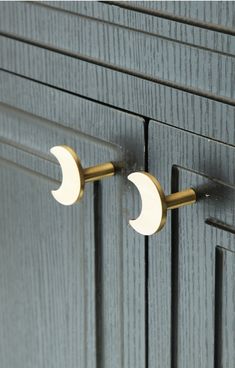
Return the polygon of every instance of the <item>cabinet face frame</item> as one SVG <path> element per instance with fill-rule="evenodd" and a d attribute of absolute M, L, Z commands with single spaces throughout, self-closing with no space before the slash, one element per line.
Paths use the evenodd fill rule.
<path fill-rule="evenodd" d="M 5 52 L 0 54 L 0 68 L 55 87 L 109 105 L 146 117 L 160 121 L 188 131 L 230 144 L 235 144 L 235 135 L 233 124 L 235 113 L 234 100 L 230 101 L 219 100 L 198 95 L 195 91 L 190 93 L 175 87 L 171 87 L 162 83 L 115 70 L 101 65 L 64 54 L 3 36 L 0 36 L 0 46 Z"/>
<path fill-rule="evenodd" d="M 234 165 L 235 159 L 235 148 L 231 146 L 161 124 L 152 120 L 149 125 L 149 172 L 157 176 L 168 194 L 190 186 L 197 189 L 199 197 L 197 204 L 172 211 L 163 230 L 158 234 L 149 238 L 148 302 L 149 308 L 149 368 L 167 367 L 174 366 L 195 368 L 201 366 L 214 367 L 214 362 L 233 365 L 234 359 L 234 331 L 232 327 L 232 319 L 235 313 L 234 286 L 231 281 L 234 276 L 234 263 L 235 246 L 234 237 L 235 229 L 234 225 L 235 177 Z M 226 348 L 226 341 L 230 341 L 229 348 Z M 231 325 L 228 322 L 227 314 L 231 319 Z"/>
<path fill-rule="evenodd" d="M 235 39 L 232 35 L 211 30 L 160 17 L 135 12 L 106 4 L 78 4 L 80 14 L 75 14 L 74 10 L 66 11 L 57 8 L 58 4 L 46 6 L 44 3 L 0 2 L 0 16 L 1 32 L 12 37 L 17 36 L 18 40 L 30 42 L 45 48 L 49 48 L 65 55 L 80 58 L 133 75 L 182 90 L 229 103 L 232 103 L 235 96 L 232 77 L 234 65 L 233 57 L 235 48 Z M 108 16 L 111 7 L 112 13 L 119 20 L 101 21 L 97 20 L 99 9 L 102 14 Z M 93 16 L 82 16 L 83 7 L 93 12 Z M 78 6 L 69 3 L 68 7 L 75 8 Z M 122 27 L 120 23 L 125 23 Z"/>
<path fill-rule="evenodd" d="M 0 249 L 2 253 L 2 273 L 4 281 L 0 292 L 8 296 L 5 305 L 0 308 L 0 318 L 3 322 L 4 337 L 1 341 L 4 368 L 13 367 L 17 360 L 18 367 L 28 367 L 33 363 L 38 368 L 45 366 L 90 367 L 143 367 L 145 363 L 145 240 L 128 226 L 128 220 L 138 209 L 139 204 L 138 195 L 125 178 L 127 174 L 137 168 L 144 169 L 145 161 L 144 120 L 140 118 L 47 86 L 1 71 L 0 106 L 0 130 L 1 138 L 0 151 L 2 172 L 1 179 L 1 197 L 9 218 L 3 216 Z M 119 163 L 120 171 L 114 178 L 94 184 L 89 184 L 81 204 L 76 206 L 64 207 L 55 202 L 50 192 L 60 181 L 60 167 L 49 153 L 49 149 L 56 144 L 67 144 L 78 152 L 85 167 L 111 160 Z M 13 227 L 17 228 L 14 212 L 23 214 L 18 222 L 21 226 L 23 234 L 16 245 L 16 238 L 11 234 Z M 20 328 L 15 330 L 9 314 L 14 312 Z M 50 256 L 51 264 L 44 259 L 38 260 L 37 255 L 41 248 L 42 257 Z M 20 306 L 24 300 L 28 301 L 26 314 Z M 73 255 L 75 251 L 81 267 L 77 269 Z M 40 276 L 45 273 L 49 276 L 43 285 Z M 17 280 L 19 293 L 14 293 L 15 288 L 13 280 Z M 7 259 L 12 264 L 11 273 L 7 271 Z M 20 262 L 25 260 L 25 274 L 20 267 Z M 41 273 L 34 272 L 40 260 Z M 46 324 L 41 320 L 51 311 Z M 41 288 L 40 296 L 36 287 L 32 290 L 31 284 Z M 41 301 L 36 316 L 37 298 Z M 78 291 L 73 275 L 78 278 Z M 27 229 L 27 218 L 31 225 Z M 38 221 L 39 229 L 34 229 Z M 34 266 L 30 261 L 34 256 Z M 37 320 L 41 328 L 37 329 Z M 79 221 L 83 222 L 79 229 Z M 17 185 L 19 194 L 17 198 Z"/>

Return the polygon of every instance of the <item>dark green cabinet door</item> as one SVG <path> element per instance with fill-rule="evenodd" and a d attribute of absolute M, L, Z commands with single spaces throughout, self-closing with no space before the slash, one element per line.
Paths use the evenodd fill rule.
<path fill-rule="evenodd" d="M 145 257 L 144 238 L 136 234 L 128 225 L 128 220 L 138 203 L 136 193 L 127 185 L 126 174 L 136 168 L 144 168 L 144 123 L 142 119 L 17 76 L 0 71 L 0 163 L 1 201 L 0 222 L 0 359 L 2 368 L 53 368 L 136 367 L 143 368 L 145 363 Z M 110 161 L 117 162 L 120 169 L 116 176 L 95 184 L 88 184 L 82 203 L 67 208 L 55 202 L 50 192 L 59 185 L 61 178 L 60 166 L 49 153 L 50 146 L 66 144 L 75 149 L 80 156 L 84 167 Z"/>
<path fill-rule="evenodd" d="M 149 367 L 155 367 L 205 368 L 222 367 L 234 367 L 235 357 L 235 227 L 235 213 L 234 209 L 235 199 L 235 172 L 234 168 L 235 156 L 235 148 L 221 143 L 154 122 L 150 122 L 149 131 L 149 171 L 157 176 L 167 193 L 185 189 L 189 187 L 197 188 L 199 202 L 191 206 L 187 206 L 169 213 L 166 226 L 161 232 L 149 238 Z"/>

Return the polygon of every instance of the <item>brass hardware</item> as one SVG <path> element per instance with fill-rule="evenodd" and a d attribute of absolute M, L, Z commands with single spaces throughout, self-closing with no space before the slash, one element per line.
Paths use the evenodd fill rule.
<path fill-rule="evenodd" d="M 61 186 L 56 190 L 52 190 L 51 192 L 54 198 L 60 203 L 64 205 L 71 205 L 81 200 L 84 193 L 85 183 L 99 180 L 108 177 L 115 175 L 115 169 L 114 164 L 110 162 L 87 168 L 84 169 L 81 164 L 80 159 L 76 153 L 73 149 L 65 145 L 61 145 L 59 146 L 55 146 L 50 149 L 50 152 L 56 157 L 59 162 L 61 166 L 62 172 L 63 177 Z"/>
<path fill-rule="evenodd" d="M 156 178 L 150 174 L 145 172 L 134 172 L 127 177 L 138 189 L 142 200 L 142 209 L 140 215 L 134 220 L 130 220 L 129 223 L 137 232 L 143 235 L 151 235 L 161 230 L 165 226 L 167 215 L 167 209 L 173 209 L 192 204 L 196 202 L 196 192 L 190 188 L 180 192 L 175 193 L 165 196 L 162 187 Z"/>
<path fill-rule="evenodd" d="M 167 206 L 167 209 L 175 209 L 184 206 L 188 205 L 193 204 L 196 202 L 196 194 L 194 190 L 190 188 L 183 191 L 177 192 L 166 196 L 165 198 Z"/>

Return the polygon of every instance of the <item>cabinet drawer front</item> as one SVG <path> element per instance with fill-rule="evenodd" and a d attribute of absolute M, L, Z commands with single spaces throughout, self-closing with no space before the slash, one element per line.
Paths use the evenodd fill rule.
<path fill-rule="evenodd" d="M 123 2 L 118 2 L 117 5 L 120 6 L 132 8 L 133 10 L 137 10 L 158 15 L 171 19 L 175 19 L 187 23 L 219 30 L 222 32 L 233 33 L 234 35 L 234 20 L 235 6 L 233 2 L 227 1 L 222 2 L 218 1 L 211 2 L 205 1 L 196 1 L 191 3 L 190 1 L 163 1 L 159 2 L 155 1 L 134 1 L 130 3 L 125 1 Z"/>
<path fill-rule="evenodd" d="M 194 45 L 194 39 L 187 42 L 179 42 L 176 36 L 177 32 L 184 33 L 182 24 L 172 21 L 163 28 L 175 28 L 175 34 L 170 37 L 160 35 L 156 32 L 141 32 L 141 29 L 134 29 L 113 24 L 92 18 L 61 11 L 55 8 L 33 3 L 4 3 L 0 4 L 0 30 L 6 34 L 31 43 L 35 43 L 42 47 L 52 49 L 64 54 L 69 54 L 74 57 L 105 65 L 114 69 L 145 78 L 150 78 L 156 82 L 163 83 L 182 90 L 203 95 L 208 95 L 215 99 L 224 99 L 229 100 L 235 98 L 234 82 L 234 75 L 235 63 L 234 59 L 235 45 L 235 36 L 204 30 L 205 34 L 200 34 L 200 39 L 214 39 L 218 41 L 207 45 Z M 221 43 L 230 46 L 230 50 L 222 50 L 222 46 L 218 47 Z M 196 26 L 186 32 L 194 34 Z M 221 37 L 225 38 L 222 43 Z M 158 19 L 154 19 L 156 24 Z"/>
<path fill-rule="evenodd" d="M 152 117 L 168 124 L 231 144 L 235 142 L 234 120 L 235 114 L 235 105 L 216 101 L 205 97 L 189 93 L 141 78 L 132 75 L 128 75 L 105 67 L 74 58 L 49 50 L 0 36 L 0 48 L 4 50 L 0 55 L 0 66 L 4 69 L 46 84 L 114 106 L 136 113 L 145 117 Z M 4 87 L 2 82 L 0 88 Z"/>
<path fill-rule="evenodd" d="M 0 243 L 1 296 L 0 315 L 2 333 L 0 347 L 1 362 L 3 368 L 24 367 L 99 367 L 144 366 L 145 356 L 145 259 L 144 239 L 135 234 L 127 225 L 130 211 L 138 205 L 137 195 L 127 184 L 124 175 L 117 174 L 114 178 L 94 184 L 87 184 L 85 195 L 80 204 L 68 207 L 61 206 L 52 197 L 50 191 L 58 186 L 61 177 L 59 165 L 48 152 L 51 147 L 58 144 L 67 144 L 78 152 L 85 167 L 107 161 L 118 162 L 123 174 L 127 173 L 137 167 L 144 169 L 144 124 L 143 119 L 99 104 L 5 72 L 1 72 L 0 113 L 1 200 Z"/>
<path fill-rule="evenodd" d="M 32 3 L 2 2 L 0 6 L 0 25 L 1 29 L 0 44 L 0 68 L 43 83 L 137 114 L 149 119 L 153 119 L 211 138 L 233 145 L 235 141 L 234 122 L 235 112 L 234 71 L 235 35 L 231 23 L 234 5 L 230 3 L 196 4 L 189 3 L 181 5 L 162 2 L 158 4 L 147 2 L 140 8 L 133 2 L 127 6 L 126 2 L 113 4 L 92 2 L 86 4 L 82 2 L 36 2 Z M 168 16 L 172 11 L 179 12 L 179 17 Z M 196 16 L 199 21 L 194 24 L 191 20 Z M 186 21 L 180 18 L 185 11 Z M 226 18 L 220 15 L 226 13 Z M 225 18 L 225 24 L 220 23 Z"/>

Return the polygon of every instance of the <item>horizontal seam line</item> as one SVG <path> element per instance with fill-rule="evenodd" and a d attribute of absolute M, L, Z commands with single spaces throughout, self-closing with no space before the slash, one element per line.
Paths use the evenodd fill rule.
<path fill-rule="evenodd" d="M 65 93 L 81 98 L 84 100 L 90 101 L 97 104 L 108 107 L 108 108 L 112 108 L 116 110 L 130 115 L 133 116 L 144 119 L 145 117 L 142 115 L 135 112 L 118 107 L 114 105 L 108 104 L 104 102 L 82 95 L 60 87 L 47 83 L 41 81 L 30 77 L 25 76 L 15 72 L 5 69 L 0 67 L 0 71 L 2 71 L 16 76 L 39 84 L 62 92 Z"/>
<path fill-rule="evenodd" d="M 235 144 L 228 143 L 225 141 L 221 141 L 210 136 L 208 136 L 194 132 L 195 131 L 185 129 L 160 120 L 159 119 L 146 116 L 132 112 L 132 111 L 120 108 L 115 105 L 113 105 L 102 102 L 96 100 L 70 91 L 59 87 L 44 83 L 39 80 L 36 80 L 32 78 L 26 77 L 22 75 L 0 68 L 0 71 L 2 71 L 33 82 L 62 92 L 67 93 L 72 95 L 83 99 L 89 101 L 105 106 L 109 108 L 112 108 L 118 111 L 132 115 L 145 120 L 148 119 L 149 123 L 159 123 L 181 131 L 206 139 L 234 148 Z"/>
<path fill-rule="evenodd" d="M 22 42 L 26 44 L 48 50 L 50 52 L 54 52 L 65 56 L 69 56 L 75 59 L 83 61 L 115 71 L 145 80 L 172 88 L 177 90 L 195 95 L 212 100 L 230 105 L 235 106 L 235 100 L 224 96 L 214 95 L 213 93 L 209 92 L 204 93 L 200 90 L 192 87 L 188 87 L 184 85 L 176 84 L 173 82 L 151 77 L 140 72 L 135 72 L 129 69 L 110 64 L 96 59 L 68 51 L 63 49 L 59 49 L 52 46 L 46 44 L 44 45 L 39 43 L 35 41 L 29 40 L 26 38 L 22 38 L 18 36 L 9 34 L 4 32 L 0 32 L 0 36 L 10 39 L 12 39 L 18 42 Z"/>
<path fill-rule="evenodd" d="M 193 169 L 188 168 L 179 164 L 173 164 L 172 167 L 174 167 L 179 170 L 183 170 L 194 174 L 199 175 L 208 180 L 219 185 L 222 185 L 228 187 L 232 190 L 235 190 L 235 184 L 232 184 L 208 175 L 206 173 L 199 170 Z"/>
<path fill-rule="evenodd" d="M 27 1 L 32 5 L 42 7 L 61 12 L 64 12 L 69 14 L 75 16 L 86 19 L 96 22 L 107 24 L 111 26 L 128 30 L 146 35 L 157 38 L 183 45 L 202 50 L 207 51 L 225 56 L 232 57 L 230 58 L 235 58 L 233 54 L 228 52 L 224 52 L 220 50 L 209 47 L 180 40 L 167 36 L 149 31 L 132 27 L 122 24 L 114 22 L 113 22 L 92 16 L 78 13 L 66 9 L 60 8 L 59 8 L 55 5 L 51 5 L 43 3 L 37 2 Z M 193 25 L 185 24 L 191 26 Z M 211 31 L 215 32 L 214 30 Z"/>
<path fill-rule="evenodd" d="M 50 163 L 56 166 L 57 164 L 56 162 L 49 157 L 49 154 L 47 155 L 42 152 L 41 152 L 34 150 L 27 146 L 16 141 L 14 141 L 5 137 L 1 136 L 0 139 L 0 143 L 12 147 L 16 149 L 32 156 L 34 156 Z"/>
<path fill-rule="evenodd" d="M 43 116 L 34 114 L 32 112 L 16 106 L 9 105 L 9 104 L 2 101 L 0 101 L 0 116 L 3 110 L 5 109 L 6 114 L 10 112 L 13 113 L 18 111 L 18 115 L 23 115 L 28 118 L 32 117 L 35 118 L 36 116 L 39 121 L 40 122 L 36 123 L 38 126 L 42 126 L 47 127 L 49 126 L 56 130 L 70 135 L 74 134 L 76 138 L 82 137 L 87 140 L 94 143 L 95 144 L 104 146 L 108 147 L 113 150 L 120 150 L 120 145 L 100 138 L 98 138 L 90 134 L 85 133 L 82 131 L 73 127 L 66 125 L 61 124 L 61 123 L 54 120 L 51 120 Z"/>
<path fill-rule="evenodd" d="M 208 217 L 207 219 L 206 217 L 205 224 L 206 224 L 220 230 L 229 232 L 233 234 L 235 234 L 235 227 L 214 217 Z"/>
<path fill-rule="evenodd" d="M 166 122 L 161 121 L 156 119 L 150 119 L 150 123 L 159 123 L 164 124 L 169 127 L 179 130 L 183 132 L 189 133 L 192 135 L 206 139 L 216 143 L 222 144 L 229 147 L 234 148 L 235 146 L 235 142 L 234 144 L 228 143 L 224 141 L 221 141 L 213 137 L 209 136 L 194 132 L 195 131 L 185 129 L 168 123 Z"/>
<path fill-rule="evenodd" d="M 118 2 L 102 1 L 98 1 L 101 3 L 105 3 L 113 6 L 131 10 L 142 13 L 148 14 L 153 16 L 157 16 L 161 18 L 172 20 L 176 22 L 177 22 L 190 25 L 197 27 L 214 31 L 221 33 L 230 35 L 234 36 L 235 34 L 235 30 L 231 29 L 227 27 L 218 25 L 211 23 L 207 23 L 203 21 L 196 20 L 195 18 L 188 18 L 172 14 L 158 10 L 144 8 L 144 7 L 130 5 L 125 3 Z"/>
<path fill-rule="evenodd" d="M 34 175 L 51 182 L 56 184 L 60 183 L 58 180 L 45 174 L 41 173 L 38 171 L 31 169 L 33 168 L 28 168 L 28 167 L 14 161 L 8 158 L 6 158 L 1 155 L 0 156 L 0 162 L 5 162 L 5 164 L 13 166 L 17 168 L 18 169 L 23 170 L 29 173 L 29 174 Z"/>

